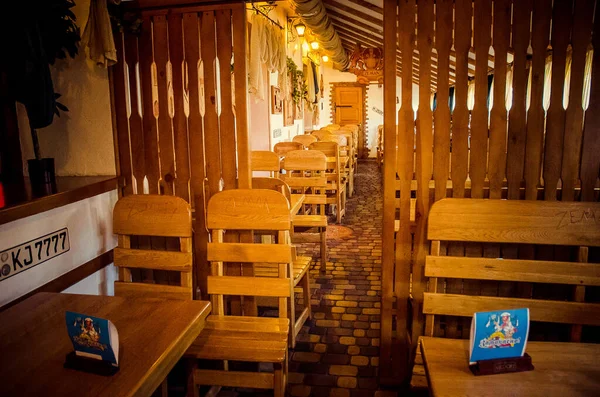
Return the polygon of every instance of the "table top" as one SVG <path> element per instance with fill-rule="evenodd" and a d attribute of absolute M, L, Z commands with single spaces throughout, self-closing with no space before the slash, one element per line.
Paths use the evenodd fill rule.
<path fill-rule="evenodd" d="M 301 208 L 304 202 L 305 198 L 305 194 L 291 194 L 290 197 L 290 214 L 292 215 L 296 215 Z"/>
<path fill-rule="evenodd" d="M 0 385 L 0 396 L 25 395 L 56 395 L 148 396 L 152 394 L 202 330 L 205 318 L 210 313 L 210 303 L 203 301 L 190 301 L 147 299 L 127 299 L 120 297 L 47 293 L 39 293 L 0 313 L 0 371 L 2 378 Z M 67 333 L 65 318 L 65 311 L 74 311 L 111 320 L 118 330 L 120 343 L 120 369 L 115 375 L 108 377 L 62 368 L 66 355 L 72 351 L 73 347 Z"/>
<path fill-rule="evenodd" d="M 461 340 L 441 338 L 423 337 L 421 341 L 421 348 L 432 395 L 436 397 L 451 396 L 562 396 L 566 397 L 599 395 L 600 391 L 600 368 L 597 364 L 600 353 L 600 345 L 596 344 L 549 342 L 527 342 L 526 352 L 531 356 L 535 370 L 526 372 L 481 376 L 474 376 L 468 366 L 468 340 Z"/>

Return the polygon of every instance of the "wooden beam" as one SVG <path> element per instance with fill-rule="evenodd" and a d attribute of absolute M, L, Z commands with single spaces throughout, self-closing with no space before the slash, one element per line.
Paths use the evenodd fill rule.
<path fill-rule="evenodd" d="M 383 16 L 383 10 L 382 8 L 375 5 L 364 0 L 346 0 L 349 1 L 349 2 L 368 9 L 379 14 Z"/>
<path fill-rule="evenodd" d="M 374 24 L 378 26 L 383 26 L 383 21 L 370 15 L 364 13 L 354 8 L 345 5 L 341 3 L 336 0 L 323 0 L 323 2 L 326 6 L 327 9 L 333 7 L 348 13 L 366 21 Z"/>

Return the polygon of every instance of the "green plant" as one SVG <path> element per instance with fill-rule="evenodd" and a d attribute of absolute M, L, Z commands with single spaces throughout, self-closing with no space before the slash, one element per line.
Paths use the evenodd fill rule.
<path fill-rule="evenodd" d="M 303 78 L 303 72 L 299 70 L 295 62 L 289 57 L 287 57 L 287 67 L 288 73 L 291 79 L 293 89 L 292 94 L 292 99 L 295 104 L 299 104 L 302 99 L 307 100 L 307 86 Z M 299 80 L 303 84 L 299 85 Z"/>

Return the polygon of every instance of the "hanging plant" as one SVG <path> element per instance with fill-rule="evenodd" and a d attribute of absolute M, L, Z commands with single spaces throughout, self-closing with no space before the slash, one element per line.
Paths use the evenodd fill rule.
<path fill-rule="evenodd" d="M 287 57 L 287 67 L 288 73 L 292 81 L 292 85 L 293 89 L 292 94 L 292 99 L 297 106 L 301 101 L 303 99 L 307 100 L 307 86 L 304 80 L 303 76 L 303 72 L 298 70 L 296 63 L 289 57 Z M 298 83 L 301 82 L 301 84 Z"/>

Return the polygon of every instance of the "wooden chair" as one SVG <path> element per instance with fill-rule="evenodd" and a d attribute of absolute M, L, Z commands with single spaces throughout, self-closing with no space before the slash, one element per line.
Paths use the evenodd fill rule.
<path fill-rule="evenodd" d="M 450 316 L 471 317 L 474 312 L 526 307 L 530 308 L 530 319 L 535 322 L 571 324 L 570 340 L 576 342 L 581 340 L 582 326 L 600 326 L 600 303 L 584 303 L 586 286 L 600 286 L 600 264 L 588 263 L 588 247 L 600 247 L 600 204 L 595 202 L 571 202 L 463 199 L 443 199 L 432 205 L 428 220 L 428 237 L 431 241 L 431 255 L 426 257 L 425 276 L 429 277 L 429 290 L 423 294 L 423 312 L 425 316 L 425 335 L 438 336 L 443 334 L 437 317 L 443 315 Z M 534 252 L 530 244 L 545 246 L 544 251 L 548 253 L 548 245 L 575 247 L 577 262 L 534 259 L 520 259 L 503 251 L 503 258 L 499 259 L 500 245 L 505 243 L 520 244 L 520 253 Z M 445 286 L 453 279 L 462 279 L 465 286 L 474 280 L 485 280 L 481 283 L 501 283 L 494 289 L 500 293 L 475 296 L 457 292 L 445 291 Z M 485 257 L 461 257 L 447 255 L 447 242 L 483 243 L 495 243 L 486 252 Z M 539 298 L 535 291 L 539 283 L 552 284 L 554 294 L 556 285 L 567 285 L 571 301 Z M 513 293 L 501 294 L 503 283 L 509 282 L 510 291 L 519 291 L 520 298 Z M 517 253 L 514 245 L 512 251 Z"/>
<path fill-rule="evenodd" d="M 251 151 L 251 167 L 252 171 L 261 171 L 270 172 L 270 176 L 277 178 L 279 176 L 280 168 L 280 161 L 279 157 L 276 153 L 268 151 Z"/>
<path fill-rule="evenodd" d="M 342 218 L 345 214 L 346 204 L 346 178 L 343 176 L 344 168 L 340 161 L 340 152 L 338 144 L 334 142 L 316 142 L 310 145 L 310 149 L 320 151 L 327 157 L 327 169 L 326 173 L 327 181 L 327 188 L 326 193 L 327 195 L 326 204 L 336 204 L 336 220 L 338 224 L 341 223 Z"/>
<path fill-rule="evenodd" d="M 290 151 L 295 150 L 302 150 L 303 148 L 303 144 L 299 142 L 280 142 L 276 144 L 275 145 L 273 151 L 275 153 L 280 156 L 284 156 L 286 154 Z"/>
<path fill-rule="evenodd" d="M 115 281 L 115 296 L 136 297 L 141 295 L 164 299 L 193 299 L 192 274 L 192 221 L 190 205 L 184 200 L 176 196 L 153 195 L 131 195 L 122 198 L 117 202 L 113 211 L 113 232 L 118 235 L 118 245 L 114 251 L 114 262 L 119 272 L 119 281 Z M 139 249 L 130 249 L 130 236 L 147 236 L 174 237 L 179 239 L 179 251 L 170 251 Z M 147 269 L 172 271 L 180 274 L 180 285 L 169 285 L 132 282 L 132 269 Z"/>
<path fill-rule="evenodd" d="M 310 286 L 309 269 L 312 258 L 305 256 L 296 256 L 296 251 L 294 246 L 292 267 L 293 271 L 293 287 L 300 290 L 294 292 L 301 292 L 303 297 L 303 307 L 300 314 L 296 319 L 295 305 L 294 296 L 290 301 L 290 318 L 294 327 L 290 329 L 291 348 L 295 348 L 296 338 L 302 327 L 307 320 L 311 318 L 310 291 Z M 288 185 L 280 179 L 274 178 L 252 178 L 252 185 L 253 189 L 265 189 L 277 191 L 281 193 L 290 201 L 290 189 Z M 277 276 L 277 268 L 272 264 L 264 263 L 254 265 L 254 272 L 255 276 L 264 277 L 273 277 Z M 293 222 L 289 232 L 293 233 Z"/>
<path fill-rule="evenodd" d="M 302 144 L 304 148 L 309 148 L 310 144 L 317 141 L 317 138 L 312 135 L 305 134 L 307 135 L 297 135 L 293 138 L 292 142 L 298 142 Z"/>
<path fill-rule="evenodd" d="M 289 204 L 283 195 L 274 191 L 255 189 L 232 189 L 215 194 L 208 203 L 207 223 L 212 235 L 212 242 L 208 244 L 208 259 L 211 264 L 211 274 L 206 282 L 213 306 L 213 314 L 208 317 L 203 331 L 184 356 L 191 359 L 188 375 L 188 391 L 198 394 L 197 385 L 207 385 L 272 389 L 276 397 L 284 397 L 287 380 L 287 358 L 289 323 L 287 316 L 287 303 L 292 291 L 292 283 L 289 277 L 293 251 L 289 239 L 290 219 Z M 279 318 L 236 316 L 227 315 L 223 296 L 237 296 L 278 297 Z M 277 277 L 224 276 L 224 263 L 270 263 L 277 267 Z M 224 233 L 231 230 L 275 230 L 278 234 L 277 244 L 224 242 Z M 270 363 L 274 365 L 274 373 L 229 371 L 227 361 Z M 224 360 L 224 370 L 198 369 L 196 359 Z"/>
<path fill-rule="evenodd" d="M 318 131 L 314 131 L 310 134 L 317 138 L 317 140 L 321 141 L 325 137 L 329 135 L 332 135 L 330 131 L 328 130 L 316 130 Z"/>
<path fill-rule="evenodd" d="M 310 215 L 302 214 L 293 216 L 292 221 L 294 228 L 294 241 L 320 242 L 320 253 L 321 269 L 325 271 L 327 256 L 326 231 L 327 227 L 327 219 L 325 212 L 327 181 L 325 174 L 327 166 L 327 158 L 322 152 L 313 150 L 291 151 L 285 157 L 283 167 L 287 174 L 281 177 L 289 186 L 292 191 L 298 191 L 305 194 L 305 204 L 312 206 Z M 317 229 L 318 234 L 310 233 L 313 228 Z M 317 206 L 320 206 L 320 214 L 317 214 Z"/>
<path fill-rule="evenodd" d="M 348 130 L 338 130 L 333 132 L 333 134 L 345 137 L 346 141 L 341 141 L 340 152 L 340 156 L 344 156 L 347 157 L 347 160 L 343 162 L 345 165 L 345 170 L 344 174 L 347 176 L 348 186 L 348 193 L 349 197 L 353 197 L 354 187 L 354 179 L 356 164 L 356 158 L 355 154 L 353 134 Z"/>

